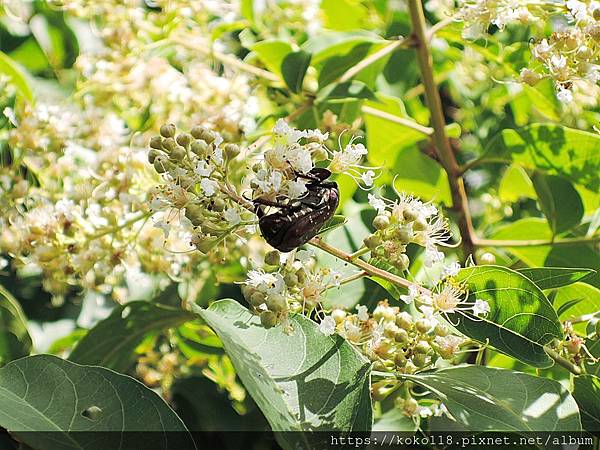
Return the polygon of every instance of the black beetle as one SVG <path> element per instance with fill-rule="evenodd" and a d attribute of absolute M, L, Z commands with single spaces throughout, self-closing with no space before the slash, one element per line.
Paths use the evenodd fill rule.
<path fill-rule="evenodd" d="M 300 174 L 296 176 L 310 181 L 306 184 L 307 192 L 302 198 L 284 204 L 263 200 L 258 198 L 253 201 L 256 208 L 256 213 L 259 218 L 259 227 L 264 238 L 273 247 L 283 252 L 288 252 L 306 243 L 316 235 L 325 223 L 331 219 L 335 212 L 339 203 L 339 192 L 337 183 L 325 180 L 332 174 L 329 170 L 322 168 L 314 168 L 306 174 Z M 279 210 L 270 214 L 265 213 L 265 207 L 275 207 Z"/>

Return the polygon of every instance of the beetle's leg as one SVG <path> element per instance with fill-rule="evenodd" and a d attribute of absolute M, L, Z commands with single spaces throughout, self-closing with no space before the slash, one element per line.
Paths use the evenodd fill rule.
<path fill-rule="evenodd" d="M 253 203 L 262 205 L 267 206 L 276 207 L 281 209 L 285 209 L 290 208 L 290 204 L 285 204 L 275 201 L 266 200 L 266 199 L 257 198 L 257 199 L 252 200 Z"/>

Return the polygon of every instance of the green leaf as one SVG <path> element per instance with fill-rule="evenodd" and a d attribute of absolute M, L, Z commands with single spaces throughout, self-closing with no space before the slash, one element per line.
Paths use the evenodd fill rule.
<path fill-rule="evenodd" d="M 568 320 L 585 315 L 595 313 L 600 311 L 600 289 L 585 283 L 579 282 L 569 286 L 563 287 L 557 290 L 553 298 L 553 305 L 556 310 L 561 320 Z M 574 324 L 575 330 L 585 333 L 585 323 Z"/>
<path fill-rule="evenodd" d="M 318 103 L 328 100 L 343 99 L 374 99 L 375 95 L 363 82 L 354 80 L 349 82 L 331 84 L 319 91 L 315 100 Z"/>
<path fill-rule="evenodd" d="M 556 381 L 509 370 L 475 365 L 451 367 L 413 375 L 401 375 L 430 390 L 443 402 L 452 416 L 469 431 L 507 431 L 519 433 L 529 431 L 577 431 L 581 429 L 580 417 L 577 404 L 567 389 Z"/>
<path fill-rule="evenodd" d="M 488 342 L 499 351 L 536 367 L 549 367 L 554 363 L 542 347 L 547 344 L 555 337 L 559 339 L 563 337 L 562 327 L 552 306 L 539 287 L 520 273 L 504 267 L 488 265 L 462 269 L 455 278 L 459 282 L 465 282 L 469 292 L 469 301 L 473 302 L 477 299 L 488 301 L 490 312 L 484 317 L 475 317 L 472 313 L 465 311 L 449 314 L 451 322 L 456 324 L 457 329 L 466 335 L 481 342 Z"/>
<path fill-rule="evenodd" d="M 561 177 L 552 175 L 546 175 L 536 172 L 532 179 L 538 198 L 541 209 L 547 219 L 554 234 L 562 233 L 574 227 L 580 223 L 584 213 L 583 203 L 577 191 L 574 187 L 571 182 Z"/>
<path fill-rule="evenodd" d="M 513 203 L 524 197 L 527 198 L 536 199 L 537 196 L 531 180 L 524 169 L 518 165 L 511 165 L 505 172 L 501 179 L 498 191 L 498 195 L 503 202 L 509 202 Z"/>
<path fill-rule="evenodd" d="M 600 255 L 590 244 L 579 244 L 556 246 L 540 246 L 530 247 L 526 246 L 516 247 L 505 247 L 505 249 L 514 255 L 530 267 L 568 267 L 577 268 L 584 267 L 596 270 L 600 267 Z M 525 218 L 498 228 L 496 232 L 492 234 L 491 238 L 501 240 L 534 240 L 545 239 L 549 240 L 553 237 L 551 230 L 546 220 L 539 218 Z M 588 283 L 600 288 L 600 274 L 596 273 L 585 280 Z"/>
<path fill-rule="evenodd" d="M 525 268 L 517 269 L 517 271 L 532 281 L 542 290 L 551 289 L 569 285 L 585 279 L 596 272 L 592 269 L 580 268 L 562 268 L 558 267 L 554 268 L 546 267 L 541 268 Z"/>
<path fill-rule="evenodd" d="M 49 355 L 36 355 L 13 361 L 0 369 L 0 425 L 30 447 L 41 450 L 74 449 L 141 448 L 164 449 L 195 448 L 194 443 L 181 420 L 158 395 L 133 378 L 119 374 L 102 367 L 83 366 Z M 143 431 L 152 433 L 126 433 L 129 431 Z M 100 439 L 98 432 L 110 432 L 102 434 Z"/>
<path fill-rule="evenodd" d="M 283 59 L 281 65 L 281 73 L 286 84 L 292 92 L 299 93 L 302 88 L 304 78 L 309 67 L 312 55 L 304 51 L 300 50 L 300 51 L 289 53 Z"/>
<path fill-rule="evenodd" d="M 269 71 L 282 77 L 281 69 L 284 58 L 293 51 L 292 46 L 287 41 L 277 40 L 267 40 L 256 43 L 251 48 L 251 49 L 266 67 Z"/>
<path fill-rule="evenodd" d="M 373 44 L 376 43 L 383 43 L 387 42 L 375 34 L 362 30 L 361 31 L 343 32 L 339 32 L 325 31 L 307 40 L 302 46 L 302 50 L 313 54 L 312 62 L 313 66 L 319 66 L 328 59 L 337 55 L 346 54 L 350 52 L 356 46 L 367 43 Z"/>
<path fill-rule="evenodd" d="M 600 179 L 597 175 L 600 171 L 600 152 L 597 151 L 600 146 L 600 135 L 565 127 L 560 125 L 540 124 L 536 124 L 518 129 L 506 129 L 492 139 L 483 158 L 478 162 L 514 162 L 530 169 L 536 169 L 550 174 L 562 176 L 595 192 L 600 189 Z"/>
<path fill-rule="evenodd" d="M 281 325 L 268 329 L 261 326 L 259 318 L 233 300 L 228 299 L 213 303 L 208 309 L 199 311 L 200 315 L 218 334 L 244 385 L 266 417 L 274 431 L 307 431 L 311 430 L 368 431 L 372 425 L 372 413 L 369 389 L 370 377 L 370 363 L 340 336 L 326 336 L 319 331 L 315 323 L 301 315 L 292 315 L 289 319 L 292 331 L 286 333 Z M 284 448 L 311 447 L 306 433 L 296 435 L 280 434 L 281 444 Z"/>
<path fill-rule="evenodd" d="M 118 371 L 125 371 L 130 367 L 134 359 L 134 350 L 150 333 L 174 327 L 196 318 L 195 314 L 178 308 L 174 308 L 143 301 L 135 301 L 115 309 L 108 318 L 101 321 L 81 339 L 69 357 L 70 360 L 81 364 L 99 365 Z"/>
<path fill-rule="evenodd" d="M 407 416 L 400 408 L 392 408 L 384 413 L 374 424 L 373 431 L 380 432 L 413 432 L 417 430 L 417 425 L 412 417 Z"/>
<path fill-rule="evenodd" d="M 33 94 L 24 73 L 18 65 L 6 54 L 0 51 L 0 73 L 8 76 L 21 96 L 28 101 L 33 101 Z"/>
<path fill-rule="evenodd" d="M 337 215 L 337 214 L 332 217 L 332 219 L 320 229 L 318 235 L 322 235 L 327 233 L 340 227 L 345 225 L 348 221 L 344 215 Z"/>
<path fill-rule="evenodd" d="M 328 29 L 343 31 L 365 28 L 365 22 L 368 16 L 368 11 L 359 0 L 323 0 L 321 3 L 321 9 L 324 15 L 325 21 L 324 27 Z"/>
<path fill-rule="evenodd" d="M 574 378 L 574 388 L 573 395 L 579 406 L 581 415 L 581 419 L 584 429 L 588 431 L 600 431 L 600 378 L 594 375 L 581 375 Z"/>
<path fill-rule="evenodd" d="M 596 360 L 596 361 L 590 358 L 585 358 L 585 367 L 587 374 L 598 376 L 600 376 L 600 335 L 596 334 L 594 339 L 590 338 L 586 339 L 585 344 L 588 351 Z"/>
<path fill-rule="evenodd" d="M 0 285 L 0 366 L 13 360 L 30 354 L 32 346 L 32 341 L 27 329 L 26 319 L 19 303 L 4 287 Z"/>
<path fill-rule="evenodd" d="M 367 146 L 369 150 L 369 160 L 373 165 L 393 168 L 389 171 L 384 171 L 383 175 L 377 181 L 378 185 L 388 184 L 396 179 L 396 188 L 400 191 L 416 195 L 425 200 L 433 200 L 447 205 L 451 205 L 451 196 L 446 173 L 439 164 L 422 153 L 416 144 L 429 137 L 409 127 L 365 112 L 364 117 L 367 133 Z M 400 99 L 378 95 L 378 102 L 366 101 L 364 105 L 384 112 L 410 120 Z"/>

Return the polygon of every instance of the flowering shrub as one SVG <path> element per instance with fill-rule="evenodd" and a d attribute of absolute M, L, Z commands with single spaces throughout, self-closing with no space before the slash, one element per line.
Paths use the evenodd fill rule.
<path fill-rule="evenodd" d="M 0 332 L 0 406 L 15 413 L 0 417 L 0 426 L 31 448 L 56 448 L 56 441 L 85 448 L 153 448 L 152 433 L 108 433 L 103 446 L 71 431 L 160 431 L 172 448 L 195 448 L 191 431 L 270 428 L 283 448 L 320 448 L 318 430 L 339 434 L 396 431 L 427 434 L 439 430 L 519 433 L 527 431 L 598 432 L 600 393 L 599 189 L 600 147 L 599 73 L 600 5 L 597 1 L 389 1 L 122 1 L 6 1 L 0 8 L 0 312 L 5 325 Z M 253 446 L 265 446 L 265 435 L 255 434 Z M 66 431 L 58 437 L 24 431 Z"/>

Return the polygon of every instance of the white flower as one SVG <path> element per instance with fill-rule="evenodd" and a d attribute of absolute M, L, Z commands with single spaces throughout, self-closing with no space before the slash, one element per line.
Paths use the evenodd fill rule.
<path fill-rule="evenodd" d="M 434 337 L 434 341 L 439 347 L 442 352 L 448 355 L 454 355 L 458 351 L 459 347 L 463 342 L 462 338 L 455 335 L 448 335 L 444 337 L 438 336 Z"/>
<path fill-rule="evenodd" d="M 367 170 L 367 171 L 362 173 L 360 178 L 364 183 L 367 187 L 369 187 L 373 186 L 373 177 L 375 176 L 375 172 L 371 170 Z"/>
<path fill-rule="evenodd" d="M 3 115 L 8 118 L 12 125 L 16 126 L 19 124 L 18 123 L 14 109 L 13 109 L 9 107 L 5 107 L 3 110 Z"/>
<path fill-rule="evenodd" d="M 223 151 L 221 148 L 217 147 L 214 149 L 213 156 L 213 160 L 214 160 L 216 164 L 221 165 L 223 164 Z"/>
<path fill-rule="evenodd" d="M 213 169 L 212 167 L 208 165 L 206 161 L 202 160 L 199 160 L 197 164 L 195 171 L 199 176 L 204 177 L 208 177 L 212 173 Z"/>
<path fill-rule="evenodd" d="M 74 217 L 74 211 L 76 207 L 75 203 L 69 199 L 61 199 L 56 203 L 55 208 L 58 213 L 62 215 L 69 220 L 72 220 Z"/>
<path fill-rule="evenodd" d="M 292 199 L 296 199 L 304 195 L 307 191 L 305 183 L 301 181 L 290 180 L 286 183 L 287 189 L 287 193 L 288 197 Z"/>
<path fill-rule="evenodd" d="M 0 270 L 2 270 L 8 266 L 9 264 L 9 260 L 5 258 L 1 257 L 0 258 Z"/>
<path fill-rule="evenodd" d="M 232 207 L 228 207 L 224 212 L 223 216 L 230 226 L 234 226 L 239 224 L 241 222 L 241 218 L 239 213 L 237 209 Z"/>
<path fill-rule="evenodd" d="M 370 194 L 368 194 L 368 201 L 371 206 L 379 212 L 377 213 L 381 213 L 386 210 L 386 205 L 384 201 L 380 198 L 379 199 L 376 195 Z"/>
<path fill-rule="evenodd" d="M 441 291 L 441 292 L 433 294 L 433 305 L 439 310 L 443 312 L 450 313 L 454 312 L 456 307 L 460 304 L 462 300 L 461 293 L 459 290 L 449 284 L 446 284 Z"/>
<path fill-rule="evenodd" d="M 287 143 L 296 143 L 301 138 L 306 136 L 308 132 L 298 130 L 290 126 L 286 121 L 282 119 L 278 119 L 273 129 L 273 133 L 278 136 L 286 138 Z"/>
<path fill-rule="evenodd" d="M 286 152 L 286 158 L 289 163 L 295 171 L 299 172 L 304 174 L 309 172 L 313 168 L 313 164 L 310 152 L 300 147 L 301 148 L 295 148 L 289 149 L 290 151 Z"/>
<path fill-rule="evenodd" d="M 443 276 L 446 277 L 452 277 L 456 276 L 459 272 L 461 268 L 460 263 L 456 262 L 455 262 L 448 265 L 443 268 Z"/>
<path fill-rule="evenodd" d="M 490 307 L 488 302 L 484 300 L 478 299 L 477 299 L 472 309 L 474 314 L 478 316 L 481 315 L 487 315 L 490 311 Z"/>
<path fill-rule="evenodd" d="M 553 55 L 550 60 L 550 66 L 553 70 L 558 71 L 562 70 L 566 67 L 567 61 L 564 55 Z"/>
<path fill-rule="evenodd" d="M 167 239 L 168 239 L 171 227 L 170 224 L 162 220 L 160 221 L 155 222 L 153 226 L 156 228 L 162 229 L 166 240 Z"/>
<path fill-rule="evenodd" d="M 246 284 L 254 287 L 260 291 L 269 294 L 281 294 L 285 288 L 285 284 L 282 276 L 278 273 L 273 274 L 271 273 L 266 273 L 261 270 L 249 270 Z"/>
<path fill-rule="evenodd" d="M 548 42 L 547 39 L 543 39 L 540 43 L 535 46 L 533 50 L 533 54 L 537 57 L 542 59 L 551 51 L 552 47 Z"/>
<path fill-rule="evenodd" d="M 573 100 L 573 96 L 572 91 L 568 89 L 560 88 L 557 94 L 557 97 L 560 102 L 563 103 L 567 104 L 572 102 Z"/>
<path fill-rule="evenodd" d="M 363 144 L 348 144 L 343 150 L 334 152 L 331 163 L 328 168 L 332 173 L 343 173 L 348 171 L 352 167 L 357 165 L 365 154 L 367 154 L 367 150 Z"/>
<path fill-rule="evenodd" d="M 444 414 L 448 415 L 449 414 L 448 410 L 444 404 L 442 403 L 438 404 L 440 405 L 434 405 L 433 408 L 434 416 L 439 417 L 443 415 Z"/>
<path fill-rule="evenodd" d="M 425 318 L 430 319 L 432 319 L 434 314 L 434 309 L 432 306 L 422 305 L 419 308 L 425 317 Z"/>
<path fill-rule="evenodd" d="M 414 300 L 419 294 L 418 288 L 414 285 L 410 285 L 408 289 L 409 293 L 408 295 L 400 295 L 400 299 L 406 303 L 407 304 L 412 304 Z"/>
<path fill-rule="evenodd" d="M 218 189 L 219 188 L 219 184 L 215 181 L 208 178 L 203 178 L 200 183 L 200 186 L 207 197 L 213 196 Z"/>
<path fill-rule="evenodd" d="M 432 416 L 434 414 L 431 408 L 422 406 L 419 406 L 417 409 L 417 413 L 418 413 L 420 417 L 424 418 Z"/>
<path fill-rule="evenodd" d="M 363 305 L 357 305 L 356 308 L 358 312 L 357 314 L 358 318 L 361 322 L 366 322 L 369 318 L 367 307 Z"/>
<path fill-rule="evenodd" d="M 336 327 L 336 323 L 332 316 L 326 316 L 321 322 L 318 327 L 320 332 L 327 336 L 332 336 L 335 332 Z"/>
<path fill-rule="evenodd" d="M 313 139 L 319 141 L 319 142 L 323 142 L 328 139 L 329 135 L 329 132 L 323 133 L 319 130 L 315 129 L 316 130 L 306 130 L 304 136 L 309 139 Z"/>
<path fill-rule="evenodd" d="M 440 262 L 444 260 L 444 254 L 436 249 L 435 246 L 431 245 L 426 247 L 425 254 L 425 262 L 424 262 L 426 267 L 430 268 L 436 263 Z"/>

